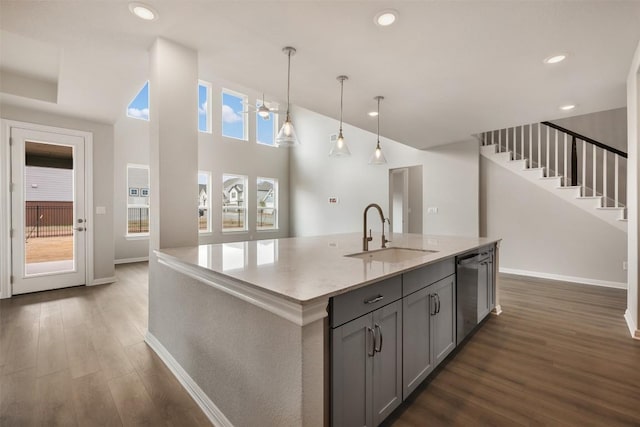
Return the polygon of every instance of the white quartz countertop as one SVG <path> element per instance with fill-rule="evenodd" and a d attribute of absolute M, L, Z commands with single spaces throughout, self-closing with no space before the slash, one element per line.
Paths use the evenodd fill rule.
<path fill-rule="evenodd" d="M 362 251 L 362 235 L 357 233 L 290 238 L 203 245 L 192 247 L 162 249 L 156 252 L 158 258 L 171 264 L 176 263 L 198 269 L 200 273 L 210 275 L 212 280 L 220 278 L 256 288 L 295 303 L 303 305 L 317 302 L 379 280 L 454 256 L 478 247 L 496 242 L 500 239 L 435 236 L 412 234 L 393 234 L 387 246 L 438 251 L 409 260 L 394 263 L 366 260 L 344 256 Z M 380 249 L 380 234 L 374 234 L 373 241 L 369 243 L 369 250 Z"/>

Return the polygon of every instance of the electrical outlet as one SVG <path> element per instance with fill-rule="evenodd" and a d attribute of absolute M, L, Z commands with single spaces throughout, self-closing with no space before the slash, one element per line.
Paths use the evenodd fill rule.
<path fill-rule="evenodd" d="M 427 214 L 437 214 L 438 212 L 438 208 L 436 207 L 428 207 L 427 210 Z"/>
<path fill-rule="evenodd" d="M 628 268 L 628 264 L 627 261 L 623 261 L 622 266 L 622 268 L 625 272 Z"/>

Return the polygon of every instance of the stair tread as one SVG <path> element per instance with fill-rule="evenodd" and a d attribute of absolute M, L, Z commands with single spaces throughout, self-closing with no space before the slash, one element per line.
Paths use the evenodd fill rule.
<path fill-rule="evenodd" d="M 606 210 L 618 210 L 622 211 L 626 208 L 622 207 L 597 207 L 597 209 Z"/>
<path fill-rule="evenodd" d="M 580 199 L 600 199 L 603 197 L 601 196 L 580 196 L 576 198 Z"/>
<path fill-rule="evenodd" d="M 583 187 L 579 186 L 563 186 L 559 187 L 556 188 L 560 189 L 569 189 L 571 190 L 580 189 Z"/>

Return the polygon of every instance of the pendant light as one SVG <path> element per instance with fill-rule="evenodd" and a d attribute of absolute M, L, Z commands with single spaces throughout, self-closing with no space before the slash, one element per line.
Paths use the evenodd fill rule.
<path fill-rule="evenodd" d="M 377 96 L 373 98 L 378 101 L 377 102 L 377 142 L 375 150 L 370 159 L 368 164 L 375 165 L 382 165 L 387 163 L 386 159 L 382 151 L 380 144 L 380 101 L 385 98 L 382 96 Z"/>
<path fill-rule="evenodd" d="M 348 76 L 341 75 L 336 78 L 340 83 L 341 90 L 340 93 L 340 122 L 339 133 L 336 141 L 333 142 L 331 149 L 328 156 L 335 157 L 343 157 L 350 156 L 350 151 L 344 139 L 342 131 L 343 117 L 343 85 L 345 80 L 348 80 Z"/>
<path fill-rule="evenodd" d="M 288 69 L 287 92 L 287 108 L 285 121 L 281 129 L 276 137 L 275 142 L 278 147 L 290 147 L 299 145 L 295 130 L 291 121 L 290 114 L 290 72 L 291 56 L 296 53 L 296 49 L 292 47 L 284 47 L 283 51 L 288 57 Z"/>

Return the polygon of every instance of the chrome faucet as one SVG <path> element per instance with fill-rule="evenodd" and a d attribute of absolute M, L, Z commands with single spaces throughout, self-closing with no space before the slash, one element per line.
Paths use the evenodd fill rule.
<path fill-rule="evenodd" d="M 377 209 L 379 213 L 382 223 L 382 229 L 381 248 L 386 248 L 386 243 L 390 242 L 386 238 L 384 233 L 385 221 L 388 221 L 384 216 L 383 212 L 381 208 L 378 204 L 372 203 L 367 206 L 364 211 L 363 218 L 363 251 L 368 251 L 368 243 L 373 240 L 371 233 L 371 229 L 369 229 L 369 236 L 367 236 L 367 214 L 369 209 L 373 207 Z"/>

